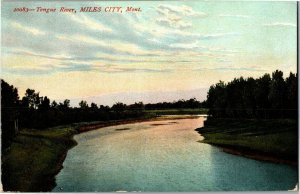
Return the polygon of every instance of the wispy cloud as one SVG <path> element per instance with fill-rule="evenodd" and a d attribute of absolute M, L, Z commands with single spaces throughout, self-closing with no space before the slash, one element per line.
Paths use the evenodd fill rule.
<path fill-rule="evenodd" d="M 192 27 L 192 23 L 188 22 L 185 22 L 180 19 L 182 18 L 177 19 L 179 18 L 173 17 L 167 17 L 163 18 L 159 18 L 156 20 L 158 24 L 160 24 L 168 27 L 175 28 L 183 29 L 187 28 Z"/>
<path fill-rule="evenodd" d="M 170 44 L 171 49 L 172 48 L 185 49 L 200 49 L 198 48 L 204 49 L 204 47 L 199 46 L 199 42 L 197 41 L 190 43 L 176 43 Z"/>
<path fill-rule="evenodd" d="M 57 38 L 62 41 L 66 41 L 76 43 L 74 44 L 87 45 L 91 45 L 98 46 L 102 51 L 105 50 L 112 51 L 119 54 L 142 55 L 157 55 L 161 53 L 154 51 L 148 51 L 141 48 L 135 44 L 131 43 L 126 43 L 121 41 L 113 40 L 109 41 L 109 44 L 105 41 L 88 36 L 79 34 L 75 35 L 70 36 L 64 35 L 57 35 Z"/>
<path fill-rule="evenodd" d="M 273 23 L 263 24 L 263 26 L 268 27 L 297 27 L 297 25 L 293 23 L 281 22 L 275 22 Z"/>
<path fill-rule="evenodd" d="M 229 71 L 245 71 L 247 72 L 252 71 L 257 72 L 266 71 L 265 69 L 251 68 L 243 67 L 239 68 L 231 67 L 217 67 L 215 68 L 198 68 L 194 70 L 199 71 L 220 71 L 224 72 Z"/>
<path fill-rule="evenodd" d="M 36 36 L 37 35 L 44 35 L 47 33 L 45 32 L 40 30 L 34 27 L 29 27 L 17 22 L 13 21 L 11 22 L 11 26 L 19 30 L 21 30 L 27 33 L 28 33 L 32 34 Z"/>
<path fill-rule="evenodd" d="M 96 21 L 93 19 L 83 15 L 78 16 L 78 15 L 69 14 L 71 15 L 69 17 L 74 21 L 82 25 L 87 28 L 97 31 L 104 32 L 113 32 L 113 30 L 107 26 L 106 26 L 102 24 L 98 21 Z"/>
<path fill-rule="evenodd" d="M 176 14 L 186 16 L 199 17 L 203 17 L 207 16 L 207 14 L 203 12 L 198 12 L 194 11 L 191 7 L 184 5 L 179 6 L 169 5 L 159 5 L 157 9 L 160 13 L 167 14 L 165 13 L 172 14 Z"/>
<path fill-rule="evenodd" d="M 222 17 L 237 18 L 241 18 L 248 19 L 252 17 L 248 15 L 240 15 L 226 14 L 221 14 L 217 16 Z"/>
<path fill-rule="evenodd" d="M 158 24 L 163 25 L 167 27 L 174 28 L 183 29 L 192 27 L 192 23 L 187 20 L 183 20 L 185 16 L 194 17 L 202 17 L 206 16 L 206 14 L 202 12 L 197 12 L 192 9 L 192 8 L 185 5 L 180 6 L 164 5 L 159 5 L 156 9 L 157 11 L 161 17 L 157 18 L 156 21 Z"/>
<path fill-rule="evenodd" d="M 224 63 L 229 63 L 233 61 L 227 59 L 221 58 L 217 58 L 217 62 Z"/>
<path fill-rule="evenodd" d="M 114 67 L 112 68 L 107 68 L 102 70 L 103 72 L 110 73 L 124 73 L 133 72 L 140 73 L 138 72 L 149 73 L 170 73 L 173 71 L 170 69 L 162 69 L 146 68 L 134 68 L 118 67 Z"/>

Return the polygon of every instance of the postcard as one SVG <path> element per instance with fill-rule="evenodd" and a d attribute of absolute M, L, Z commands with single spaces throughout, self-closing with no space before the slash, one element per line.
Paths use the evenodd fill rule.
<path fill-rule="evenodd" d="M 298 3 L 294 1 L 116 1 L 80 1 L 1 0 L 1 182 L 3 191 L 24 192 L 157 192 L 298 191 L 298 143 L 298 38 Z"/>

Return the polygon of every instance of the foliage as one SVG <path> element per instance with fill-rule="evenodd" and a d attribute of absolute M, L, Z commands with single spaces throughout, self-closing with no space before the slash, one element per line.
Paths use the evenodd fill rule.
<path fill-rule="evenodd" d="M 15 130 L 16 118 L 18 117 L 19 97 L 17 88 L 9 84 L 3 80 L 1 80 L 1 126 L 2 132 L 1 136 L 4 137 L 1 142 L 3 142 L 1 146 L 2 150 L 8 147 L 13 138 L 15 134 Z"/>
<path fill-rule="evenodd" d="M 285 79 L 283 77 L 283 72 L 277 70 L 272 73 L 272 79 L 268 73 L 257 79 L 251 77 L 245 79 L 241 77 L 226 84 L 222 81 L 210 87 L 207 97 L 207 105 L 209 109 L 209 113 L 212 117 L 219 118 L 272 118 L 297 118 L 297 112 L 298 86 L 297 88 L 298 79 L 297 74 L 290 73 L 289 77 Z"/>
<path fill-rule="evenodd" d="M 197 101 L 195 98 L 190 98 L 192 99 L 186 100 L 182 99 L 177 101 L 171 102 L 163 102 L 151 104 L 150 103 L 145 105 L 145 110 L 156 110 L 173 109 L 184 109 L 182 108 L 189 109 L 189 108 L 192 109 L 205 108 L 206 106 L 206 101 L 202 102 Z"/>
<path fill-rule="evenodd" d="M 83 100 L 79 102 L 79 105 L 81 109 L 87 109 L 88 107 L 88 105 L 87 101 L 83 101 Z"/>

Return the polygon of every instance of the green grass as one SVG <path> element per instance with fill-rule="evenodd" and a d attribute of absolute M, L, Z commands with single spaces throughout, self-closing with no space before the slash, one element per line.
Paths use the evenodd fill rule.
<path fill-rule="evenodd" d="M 66 127 L 64 128 L 55 128 L 44 130 L 33 130 L 27 129 L 21 130 L 13 142 L 9 149 L 2 154 L 2 180 L 5 191 L 50 191 L 55 185 L 54 177 L 60 169 L 63 160 L 67 150 L 77 144 L 71 137 L 78 131 L 71 127 Z"/>
<path fill-rule="evenodd" d="M 193 115 L 200 114 L 207 114 L 208 110 L 209 109 L 202 108 L 199 108 L 195 109 L 173 109 L 157 110 L 147 110 L 144 112 L 149 113 L 150 113 L 158 115 L 178 115 L 189 114 Z"/>
<path fill-rule="evenodd" d="M 245 150 L 249 150 L 264 154 L 269 154 L 276 157 L 295 161 L 297 160 L 298 146 L 298 134 L 297 120 L 285 119 L 269 120 L 243 119 L 245 120 L 231 119 L 214 119 L 210 118 L 205 123 L 204 127 L 196 130 L 206 138 L 200 142 L 202 142 L 224 147 L 234 148 L 242 151 Z"/>

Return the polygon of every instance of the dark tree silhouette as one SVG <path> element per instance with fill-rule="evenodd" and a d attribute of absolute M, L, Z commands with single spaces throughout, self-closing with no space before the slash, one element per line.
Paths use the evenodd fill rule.
<path fill-rule="evenodd" d="M 87 102 L 82 100 L 82 101 L 79 102 L 79 105 L 81 109 L 87 109 L 88 107 L 88 106 Z"/>
<path fill-rule="evenodd" d="M 51 108 L 57 108 L 58 107 L 58 103 L 56 101 L 52 101 L 51 106 Z"/>
<path fill-rule="evenodd" d="M 68 110 L 70 107 L 70 100 L 68 99 L 66 99 L 62 102 L 64 103 L 59 103 L 58 108 L 58 109 L 63 110 Z"/>
<path fill-rule="evenodd" d="M 25 95 L 22 100 L 22 104 L 25 106 L 27 106 L 32 109 L 37 109 L 40 104 L 40 100 L 39 93 L 36 93 L 35 90 L 31 89 L 28 88 L 26 91 Z"/>
<path fill-rule="evenodd" d="M 90 107 L 91 107 L 92 110 L 97 110 L 98 108 L 97 104 L 92 102 Z"/>
<path fill-rule="evenodd" d="M 266 111 L 270 109 L 270 104 L 268 96 L 270 91 L 270 88 L 271 78 L 269 74 L 265 74 L 265 75 L 261 77 L 256 80 L 256 86 L 254 90 L 254 96 L 256 104 L 256 117 L 263 118 L 267 119 L 269 113 Z"/>
<path fill-rule="evenodd" d="M 209 114 L 214 117 L 243 118 L 296 118 L 297 114 L 298 84 L 297 86 L 298 80 L 297 75 L 290 73 L 290 76 L 284 80 L 282 71 L 277 70 L 272 73 L 272 79 L 268 73 L 258 79 L 250 78 L 244 79 L 243 76 L 226 84 L 222 81 L 210 87 L 207 98 L 207 105 L 209 109 Z"/>
<path fill-rule="evenodd" d="M 269 95 L 269 100 L 271 104 L 272 112 L 272 117 L 276 117 L 276 115 L 280 115 L 280 117 L 283 117 L 284 110 L 286 102 L 286 84 L 283 77 L 283 72 L 278 70 L 276 70 L 276 71 L 272 73 L 272 77 Z"/>
<path fill-rule="evenodd" d="M 41 102 L 38 108 L 39 110 L 46 111 L 50 109 L 50 101 L 47 97 L 46 95 L 43 99 L 43 97 L 41 98 Z"/>
<path fill-rule="evenodd" d="M 127 106 L 125 106 L 127 105 L 120 102 L 118 102 L 114 104 L 111 109 L 114 111 L 118 112 L 122 112 L 125 111 Z"/>
<path fill-rule="evenodd" d="M 18 108 L 19 108 L 19 104 L 18 100 L 19 100 L 18 90 L 13 85 L 9 85 L 8 83 L 1 79 L 1 125 L 2 135 L 1 133 L 2 139 L 2 150 L 6 149 L 10 144 L 13 138 L 17 131 L 18 127 L 18 117 L 19 113 Z"/>
<path fill-rule="evenodd" d="M 288 114 L 292 117 L 297 118 L 297 110 L 294 108 L 298 106 L 297 101 L 298 103 L 298 78 L 296 74 L 290 73 L 289 77 L 286 80 L 287 89 L 286 87 L 287 95 L 287 102 L 286 106 L 288 109 Z"/>

